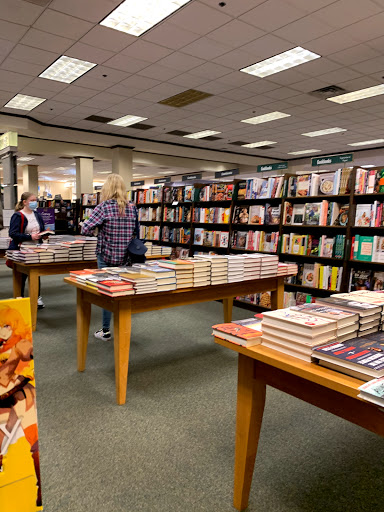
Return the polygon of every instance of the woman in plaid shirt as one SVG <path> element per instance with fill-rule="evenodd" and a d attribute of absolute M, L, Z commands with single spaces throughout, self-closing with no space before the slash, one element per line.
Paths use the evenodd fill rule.
<path fill-rule="evenodd" d="M 135 233 L 139 237 L 139 230 L 138 215 L 136 207 L 128 202 L 126 198 L 126 187 L 124 182 L 120 175 L 114 174 L 110 174 L 102 188 L 101 193 L 101 203 L 95 207 L 92 214 L 88 220 L 83 223 L 82 230 L 82 235 L 91 235 L 96 228 L 98 228 L 97 255 L 98 267 L 101 268 L 111 266 L 122 266 L 127 263 L 128 255 L 127 248 Z M 103 324 L 102 328 L 94 333 L 96 338 L 107 340 L 111 339 L 110 326 L 112 312 L 103 309 Z"/>

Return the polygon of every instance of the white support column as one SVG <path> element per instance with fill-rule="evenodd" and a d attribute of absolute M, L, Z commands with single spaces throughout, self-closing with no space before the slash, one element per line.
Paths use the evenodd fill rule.
<path fill-rule="evenodd" d="M 3 191 L 4 209 L 8 209 L 13 210 L 16 204 L 18 196 L 17 185 L 17 169 L 16 156 L 12 151 L 2 156 L 1 162 L 3 167 L 3 184 L 4 188 Z"/>
<path fill-rule="evenodd" d="M 82 193 L 93 193 L 93 157 L 75 157 L 76 165 L 76 195 L 77 199 L 80 199 Z"/>
<path fill-rule="evenodd" d="M 126 185 L 127 190 L 131 189 L 130 188 L 130 184 L 133 179 L 132 173 L 133 161 L 133 152 L 132 148 L 129 148 L 120 146 L 112 147 L 112 172 L 120 175 L 123 179 Z"/>
<path fill-rule="evenodd" d="M 27 165 L 23 167 L 23 187 L 24 191 L 31 192 L 37 196 L 38 194 L 38 165 Z"/>

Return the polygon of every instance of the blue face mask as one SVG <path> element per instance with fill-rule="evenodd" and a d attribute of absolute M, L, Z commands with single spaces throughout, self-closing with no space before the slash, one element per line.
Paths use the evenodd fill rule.
<path fill-rule="evenodd" d="M 32 210 L 36 210 L 37 206 L 38 206 L 37 201 L 30 201 L 29 204 L 29 208 Z"/>

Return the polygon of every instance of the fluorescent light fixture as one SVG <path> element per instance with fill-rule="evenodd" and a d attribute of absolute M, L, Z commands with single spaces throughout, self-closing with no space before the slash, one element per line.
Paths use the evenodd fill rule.
<path fill-rule="evenodd" d="M 342 104 L 364 99 L 365 99 L 379 95 L 384 94 L 384 83 L 379 85 L 375 86 L 340 95 L 329 98 L 326 100 L 341 104 Z"/>
<path fill-rule="evenodd" d="M 281 112 L 276 111 L 270 113 L 250 118 L 243 120 L 240 121 L 242 122 L 252 124 L 258 124 L 271 121 L 276 120 L 281 118 L 290 117 L 290 114 L 286 114 Z"/>
<path fill-rule="evenodd" d="M 368 165 L 363 165 L 359 167 L 365 168 L 369 168 L 378 167 L 373 164 L 366 164 Z"/>
<path fill-rule="evenodd" d="M 3 106 L 6 108 L 11 108 L 30 111 L 32 110 L 45 101 L 47 99 L 20 94 L 15 95 L 8 103 Z"/>
<path fill-rule="evenodd" d="M 176 171 L 164 171 L 160 174 L 175 174 L 178 172 Z"/>
<path fill-rule="evenodd" d="M 59 168 L 54 168 L 54 170 L 63 171 L 64 170 L 68 170 L 68 168 L 66 167 L 57 167 Z"/>
<path fill-rule="evenodd" d="M 101 171 L 97 172 L 97 174 L 110 174 L 113 172 L 111 171 Z"/>
<path fill-rule="evenodd" d="M 133 177 L 138 177 L 142 176 L 142 174 L 132 174 Z"/>
<path fill-rule="evenodd" d="M 242 147 L 253 148 L 260 147 L 272 144 L 276 144 L 276 142 L 272 141 L 262 141 L 258 142 L 252 143 L 242 145 Z"/>
<path fill-rule="evenodd" d="M 222 132 L 210 130 L 204 130 L 206 131 L 202 131 L 198 132 L 183 136 L 184 137 L 186 138 L 197 139 L 203 138 L 221 133 Z"/>
<path fill-rule="evenodd" d="M 30 161 L 34 159 L 33 157 L 18 157 L 18 161 L 21 162 L 25 162 Z"/>
<path fill-rule="evenodd" d="M 70 57 L 64 55 L 58 59 L 42 73 L 38 77 L 66 83 L 71 83 L 97 65 L 98 64 Z"/>
<path fill-rule="evenodd" d="M 263 78 L 305 63 L 321 57 L 321 56 L 299 46 L 275 56 L 259 62 L 247 67 L 240 69 L 242 72 Z"/>
<path fill-rule="evenodd" d="M 302 150 L 293 152 L 289 152 L 288 154 L 293 155 L 300 155 L 312 153 L 316 152 L 320 152 L 322 150 L 313 149 L 310 149 L 306 150 Z"/>
<path fill-rule="evenodd" d="M 100 24 L 138 37 L 145 32 L 176 11 L 184 5 L 190 2 L 190 0 L 125 0 L 110 14 L 103 20 Z"/>
<path fill-rule="evenodd" d="M 384 143 L 384 139 L 376 139 L 372 140 L 370 140 L 359 142 L 347 144 L 350 146 L 360 146 L 373 144 Z"/>
<path fill-rule="evenodd" d="M 300 135 L 311 137 L 313 137 L 325 135 L 337 133 L 347 131 L 346 129 L 335 127 L 336 128 L 332 128 L 321 130 L 310 132 L 304 133 Z"/>
<path fill-rule="evenodd" d="M 107 124 L 120 126 L 125 127 L 132 125 L 145 120 L 149 118 L 135 116 L 133 115 L 127 115 L 122 117 L 121 117 L 107 123 Z"/>

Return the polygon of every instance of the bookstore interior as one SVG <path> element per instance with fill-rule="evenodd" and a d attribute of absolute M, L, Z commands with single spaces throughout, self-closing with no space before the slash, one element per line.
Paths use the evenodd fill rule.
<path fill-rule="evenodd" d="M 374 477 L 382 470 L 384 426 L 384 105 L 384 3 L 380 0 L 225 0 L 80 0 L 4 0 L 0 20 L 2 43 L 0 71 L 0 512 L 120 512 L 212 512 L 235 509 L 263 512 L 381 511 L 384 485 Z"/>

